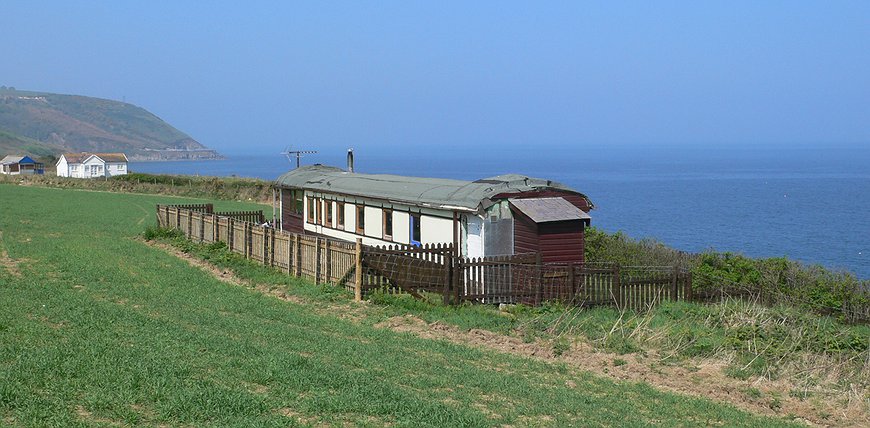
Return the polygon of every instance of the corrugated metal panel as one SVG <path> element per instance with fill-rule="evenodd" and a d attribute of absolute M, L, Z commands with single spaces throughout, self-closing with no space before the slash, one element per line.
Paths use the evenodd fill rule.
<path fill-rule="evenodd" d="M 519 210 L 526 215 L 533 221 L 537 223 L 542 223 L 575 220 L 586 220 L 590 219 L 589 215 L 577 207 L 561 197 L 549 197 L 547 198 L 538 198 L 510 199 L 510 202 Z"/>

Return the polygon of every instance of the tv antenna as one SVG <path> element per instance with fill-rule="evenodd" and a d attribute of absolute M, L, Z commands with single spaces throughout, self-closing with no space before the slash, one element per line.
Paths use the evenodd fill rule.
<path fill-rule="evenodd" d="M 296 168 L 300 168 L 301 159 L 304 155 L 309 154 L 315 154 L 319 153 L 315 150 L 291 150 L 291 146 L 284 150 L 286 151 L 280 152 L 287 157 L 288 161 L 292 163 L 294 155 L 296 162 Z"/>

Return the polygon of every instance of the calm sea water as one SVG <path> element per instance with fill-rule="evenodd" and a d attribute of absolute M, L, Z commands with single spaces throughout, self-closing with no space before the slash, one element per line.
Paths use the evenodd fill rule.
<path fill-rule="evenodd" d="M 438 153 L 356 153 L 356 171 L 440 177 L 472 180 L 512 172 L 560 181 L 588 195 L 597 207 L 592 213 L 594 225 L 608 231 L 622 231 L 635 238 L 652 237 L 676 248 L 694 252 L 710 249 L 739 252 L 756 257 L 782 256 L 854 272 L 862 278 L 870 278 L 870 150 L 842 150 L 720 151 L 715 153 L 641 152 L 628 150 L 604 152 L 545 151 L 520 156 L 514 153 L 490 154 L 479 160 Z M 292 167 L 281 155 L 265 156 L 237 156 L 220 161 L 162 162 L 132 162 L 129 170 L 138 172 L 251 177 L 273 179 Z M 331 156 L 318 155 L 304 161 L 345 166 L 344 153 Z"/>

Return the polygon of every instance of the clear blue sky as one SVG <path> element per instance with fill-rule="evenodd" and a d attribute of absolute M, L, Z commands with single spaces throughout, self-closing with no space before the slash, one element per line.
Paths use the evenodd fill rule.
<path fill-rule="evenodd" d="M 870 1 L 578 2 L 268 2 L 106 1 L 44 2 L 5 0 L 0 7 L 0 84 L 25 89 L 123 99 L 146 108 L 207 145 L 229 153 L 250 152 L 275 153 L 289 144 L 322 149 L 420 147 L 564 147 L 616 146 L 671 147 L 863 147 L 870 144 Z"/>

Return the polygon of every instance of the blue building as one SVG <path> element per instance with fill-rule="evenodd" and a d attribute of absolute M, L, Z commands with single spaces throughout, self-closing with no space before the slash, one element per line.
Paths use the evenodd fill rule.
<path fill-rule="evenodd" d="M 9 155 L 0 160 L 0 173 L 10 175 L 33 174 L 44 175 L 44 164 L 33 160 L 33 159 L 28 156 L 15 156 Z"/>

